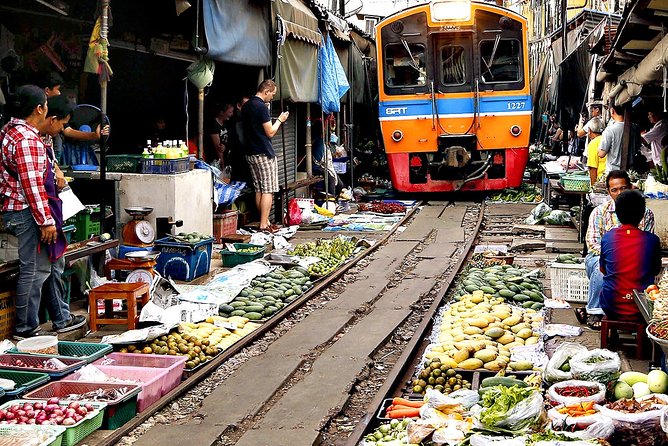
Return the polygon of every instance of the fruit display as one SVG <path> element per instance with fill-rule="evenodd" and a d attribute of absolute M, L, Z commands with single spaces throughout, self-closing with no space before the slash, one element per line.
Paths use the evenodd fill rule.
<path fill-rule="evenodd" d="M 510 265 L 496 265 L 484 268 L 472 267 L 467 270 L 464 279 L 457 288 L 455 298 L 460 298 L 477 290 L 493 297 L 500 297 L 510 302 L 518 304 L 525 308 L 539 310 L 543 308 L 544 297 L 542 293 L 543 285 L 539 279 L 528 277 L 528 270 Z"/>
<path fill-rule="evenodd" d="M 207 235 L 197 232 L 193 232 L 187 233 L 181 232 L 177 235 L 168 235 L 169 238 L 177 242 L 189 244 L 193 245 L 213 238 L 211 235 Z"/>
<path fill-rule="evenodd" d="M 437 390 L 444 394 L 449 394 L 460 389 L 471 389 L 471 382 L 465 380 L 459 372 L 445 364 L 441 363 L 440 358 L 436 357 L 424 363 L 424 368 L 418 374 L 412 383 L 412 392 L 420 394 L 425 394 L 427 390 L 432 388 Z"/>
<path fill-rule="evenodd" d="M 460 296 L 460 300 L 445 307 L 441 314 L 440 324 L 436 325 L 431 337 L 432 343 L 425 355 L 426 359 L 438 358 L 449 368 L 457 368 L 467 370 L 485 369 L 491 371 L 499 371 L 507 368 L 516 371 L 526 371 L 534 369 L 530 361 L 511 361 L 510 349 L 517 346 L 538 344 L 544 320 L 542 314 L 531 308 L 525 309 L 505 303 L 503 297 L 494 297 L 478 289 L 471 294 Z"/>
<path fill-rule="evenodd" d="M 386 203 L 378 201 L 374 201 L 369 203 L 363 203 L 358 206 L 358 209 L 363 212 L 370 212 L 382 214 L 404 214 L 406 211 L 406 207 L 399 203 Z"/>
<path fill-rule="evenodd" d="M 241 253 L 256 253 L 264 249 L 262 247 L 258 247 L 256 248 L 242 248 L 236 249 L 235 253 L 236 252 Z"/>
<path fill-rule="evenodd" d="M 304 257 L 319 257 L 321 260 L 309 266 L 308 271 L 311 276 L 318 277 L 324 277 L 333 271 L 352 255 L 356 246 L 356 240 L 338 236 L 330 240 L 319 240 L 316 242 L 303 243 L 296 246 L 289 254 Z"/>
<path fill-rule="evenodd" d="M 24 401 L 6 406 L 6 409 L 0 409 L 0 425 L 9 425 L 13 424 L 26 425 L 53 425 L 72 426 L 80 422 L 88 415 L 98 414 L 98 410 L 90 403 L 70 402 L 69 404 L 54 397 L 43 402 L 37 400 L 28 402 Z"/>
<path fill-rule="evenodd" d="M 569 264 L 579 264 L 583 262 L 583 259 L 573 254 L 561 254 L 559 255 L 558 255 L 555 261 L 556 263 Z"/>
<path fill-rule="evenodd" d="M 543 200 L 539 190 L 533 185 L 522 184 L 519 188 L 513 189 L 505 189 L 502 191 L 492 195 L 489 199 L 490 201 L 499 202 L 528 203 L 537 203 Z"/>
<path fill-rule="evenodd" d="M 261 320 L 272 316 L 313 286 L 310 280 L 308 271 L 300 267 L 295 267 L 288 270 L 279 268 L 268 274 L 257 277 L 251 281 L 250 286 L 243 289 L 235 299 L 227 304 L 220 304 L 219 309 L 219 315 L 223 317 L 239 316 L 252 320 Z"/>
<path fill-rule="evenodd" d="M 261 325 L 251 322 L 246 318 L 235 316 L 225 318 L 218 316 L 211 316 L 205 322 L 195 323 L 181 323 L 177 329 L 167 334 L 148 342 L 139 344 L 131 344 L 121 349 L 120 352 L 127 353 L 155 354 L 177 356 L 188 356 L 185 366 L 186 369 L 192 369 L 211 360 L 222 350 L 226 350 L 233 344 L 259 327 Z M 222 325 L 230 326 L 229 330 Z M 230 329 L 236 325 L 237 329 Z"/>

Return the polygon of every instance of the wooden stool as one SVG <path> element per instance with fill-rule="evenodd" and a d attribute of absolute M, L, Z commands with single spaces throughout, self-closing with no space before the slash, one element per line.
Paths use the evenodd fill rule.
<path fill-rule="evenodd" d="M 91 290 L 89 294 L 89 309 L 90 319 L 89 324 L 92 331 L 97 331 L 97 326 L 105 324 L 127 324 L 128 329 L 135 329 L 138 309 L 137 304 L 138 301 L 145 305 L 149 302 L 149 284 L 143 283 L 108 283 Z M 120 312 L 113 312 L 113 299 L 125 300 L 127 303 L 127 312 L 125 317 L 118 318 L 114 318 L 114 313 L 119 314 Z M 97 305 L 97 300 L 104 300 L 105 304 L 105 313 L 104 318 L 98 318 Z"/>
<path fill-rule="evenodd" d="M 633 359 L 647 359 L 651 350 L 649 340 L 646 335 L 646 324 L 638 322 L 618 321 L 614 321 L 604 317 L 601 322 L 601 348 L 616 351 L 624 348 L 633 353 Z M 624 339 L 619 336 L 619 331 L 626 331 L 635 334 L 635 338 L 630 340 L 628 337 L 624 343 Z"/>

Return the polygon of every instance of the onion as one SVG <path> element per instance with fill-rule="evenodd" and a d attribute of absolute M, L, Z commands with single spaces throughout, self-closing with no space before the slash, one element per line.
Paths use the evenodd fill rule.
<path fill-rule="evenodd" d="M 31 418 L 32 419 L 28 419 L 27 422 L 28 425 L 32 425 L 36 424 L 36 420 Z"/>
<path fill-rule="evenodd" d="M 57 409 L 51 411 L 51 413 L 57 416 L 64 416 L 65 414 L 65 412 L 59 408 L 55 408 Z"/>
<path fill-rule="evenodd" d="M 76 423 L 77 422 L 81 421 L 84 417 L 80 415 L 75 415 L 74 420 L 75 418 Z"/>
<path fill-rule="evenodd" d="M 36 402 L 33 406 L 35 410 L 43 410 L 45 408 L 45 404 L 40 402 Z"/>
<path fill-rule="evenodd" d="M 24 416 L 21 416 L 18 418 L 19 424 L 26 424 L 28 420 L 28 417 Z"/>
<path fill-rule="evenodd" d="M 29 418 L 34 418 L 35 416 L 35 411 L 31 410 L 27 410 L 25 416 Z"/>
<path fill-rule="evenodd" d="M 59 398 L 53 397 L 48 399 L 47 404 L 53 404 L 58 405 L 60 401 Z"/>
<path fill-rule="evenodd" d="M 60 410 L 60 406 L 56 404 L 48 404 L 45 408 L 46 411 L 49 412 L 53 412 L 56 410 Z"/>
<path fill-rule="evenodd" d="M 8 423 L 9 424 L 18 424 L 18 421 L 15 419 L 11 419 L 13 420 L 9 420 Z"/>
<path fill-rule="evenodd" d="M 75 414 L 76 416 L 76 410 L 69 408 L 67 410 L 66 408 L 65 415 L 67 417 L 74 417 Z"/>
<path fill-rule="evenodd" d="M 84 406 L 87 410 L 89 412 L 93 411 L 94 410 L 94 406 L 90 403 L 85 403 Z"/>
<path fill-rule="evenodd" d="M 54 423 L 50 420 L 45 420 L 41 422 L 41 425 L 53 425 Z"/>
<path fill-rule="evenodd" d="M 85 416 L 88 412 L 86 408 L 82 406 L 76 409 L 76 413 L 80 415 Z"/>
<path fill-rule="evenodd" d="M 63 420 L 61 424 L 67 426 L 68 426 L 76 424 L 76 420 L 70 417 L 68 417 L 64 419 Z"/>
<path fill-rule="evenodd" d="M 20 409 L 15 412 L 17 416 L 21 417 L 26 415 L 26 411 L 22 409 Z"/>
<path fill-rule="evenodd" d="M 68 408 L 71 408 L 76 410 L 80 405 L 79 402 L 74 401 L 76 402 L 71 402 L 68 406 Z"/>
<path fill-rule="evenodd" d="M 8 412 L 5 417 L 7 421 L 8 420 L 12 420 L 15 419 L 16 415 L 14 412 Z"/>
<path fill-rule="evenodd" d="M 28 403 L 25 403 L 23 406 L 23 410 L 25 410 L 27 412 L 33 410 L 34 410 L 33 405 Z"/>
<path fill-rule="evenodd" d="M 14 413 L 21 408 L 21 406 L 17 404 L 10 406 L 9 411 L 10 411 Z"/>
<path fill-rule="evenodd" d="M 58 424 L 62 424 L 62 423 L 64 419 L 64 417 L 60 416 L 58 416 L 54 418 L 56 423 Z"/>

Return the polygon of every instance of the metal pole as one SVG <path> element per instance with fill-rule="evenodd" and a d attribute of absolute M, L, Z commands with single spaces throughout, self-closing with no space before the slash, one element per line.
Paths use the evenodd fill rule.
<path fill-rule="evenodd" d="M 198 94 L 198 106 L 199 104 L 198 112 L 198 147 L 197 151 L 199 159 L 203 159 L 204 133 L 204 89 L 199 89 Z"/>
<path fill-rule="evenodd" d="M 306 126 L 305 141 L 306 163 L 306 171 L 308 178 L 312 177 L 313 173 L 313 166 L 312 143 L 312 132 L 311 109 L 311 104 L 306 102 Z"/>
<path fill-rule="evenodd" d="M 107 137 L 100 135 L 100 218 L 100 234 L 105 233 L 105 226 L 106 205 L 105 194 L 106 172 L 106 148 Z M 100 39 L 101 43 L 107 42 L 108 36 L 108 19 L 110 4 L 110 0 L 102 0 L 102 7 L 101 16 Z M 107 86 L 108 82 L 106 76 L 103 76 L 100 81 L 100 98 L 101 118 L 100 127 L 104 127 L 106 121 L 107 105 Z"/>
<path fill-rule="evenodd" d="M 564 100 L 567 94 L 567 90 L 568 88 L 567 83 L 564 77 L 564 62 L 567 56 L 568 47 L 567 38 L 567 0 L 562 0 L 562 56 L 560 64 L 560 71 L 561 92 L 559 101 L 560 105 L 560 117 L 562 129 L 562 150 L 564 153 L 568 153 L 568 130 L 570 127 L 570 121 L 564 109 Z"/>
<path fill-rule="evenodd" d="M 354 82 L 355 80 L 354 75 L 353 52 L 357 49 L 354 40 L 353 40 L 349 49 L 349 62 L 348 64 L 350 73 L 349 74 L 350 78 L 349 103 L 350 109 L 349 116 L 350 122 L 348 143 L 349 141 L 349 152 L 348 150 L 350 164 L 350 188 L 353 189 L 354 176 L 353 172 L 354 168 L 353 155 L 354 131 Z"/>

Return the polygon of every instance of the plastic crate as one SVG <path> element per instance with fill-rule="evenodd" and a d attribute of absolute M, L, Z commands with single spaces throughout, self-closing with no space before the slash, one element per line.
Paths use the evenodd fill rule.
<path fill-rule="evenodd" d="M 68 244 L 72 242 L 73 235 L 76 231 L 76 226 L 72 224 L 64 226 L 63 227 L 62 229 L 65 236 L 66 240 Z"/>
<path fill-rule="evenodd" d="M 16 384 L 14 390 L 5 390 L 5 395 L 2 401 L 18 398 L 27 392 L 36 388 L 48 382 L 50 379 L 49 375 L 45 373 L 31 372 L 25 372 L 0 369 L 0 378 L 14 381 Z"/>
<path fill-rule="evenodd" d="M 185 356 L 178 356 L 143 354 L 117 353 L 115 352 L 95 361 L 93 365 L 118 366 L 126 367 L 149 368 L 166 369 L 167 372 L 161 382 L 161 390 L 163 395 L 167 393 L 180 383 L 186 360 Z"/>
<path fill-rule="evenodd" d="M 347 171 L 347 162 L 340 162 L 334 161 L 333 164 L 334 171 L 338 174 L 345 174 Z"/>
<path fill-rule="evenodd" d="M 570 302 L 585 303 L 588 301 L 589 280 L 586 274 L 584 263 L 576 264 L 567 264 L 554 262 L 549 265 L 549 272 L 551 283 L 551 290 L 552 298 L 563 299 Z"/>
<path fill-rule="evenodd" d="M 116 400 L 105 402 L 107 406 L 102 425 L 104 429 L 116 429 L 124 424 L 137 414 L 137 397 L 141 390 L 141 385 L 135 384 L 99 383 L 92 383 L 88 382 L 63 380 L 63 381 L 52 382 L 25 395 L 23 399 L 30 400 L 44 400 L 54 397 L 67 401 L 66 396 L 73 394 L 80 394 L 101 389 L 116 389 L 127 388 L 128 390 L 126 394 Z"/>
<path fill-rule="evenodd" d="M 96 410 L 86 415 L 82 420 L 75 424 L 70 426 L 64 426 L 66 429 L 62 437 L 62 446 L 74 446 L 95 431 L 99 429 L 102 425 L 105 410 L 107 403 L 89 402 Z M 13 400 L 0 406 L 0 409 L 6 409 L 15 404 L 22 404 L 26 403 L 33 404 L 38 401 L 46 404 L 48 400 Z M 61 406 L 66 407 L 68 403 L 60 403 Z"/>
<path fill-rule="evenodd" d="M 66 430 L 66 428 L 62 426 L 48 425 L 44 426 L 26 425 L 4 425 L 0 427 L 0 441 L 3 437 L 7 437 L 13 433 L 25 433 L 29 435 L 34 435 L 39 432 L 43 432 L 49 435 L 49 438 L 40 444 L 39 446 L 61 446 L 63 435 Z"/>
<path fill-rule="evenodd" d="M 265 252 L 265 247 L 263 246 L 251 244 L 236 243 L 232 245 L 237 249 L 258 248 L 258 252 L 235 252 L 224 249 L 220 251 L 222 257 L 223 267 L 232 267 L 249 262 L 262 257 Z"/>
<path fill-rule="evenodd" d="M 109 344 L 93 343 L 87 343 L 68 341 L 58 341 L 58 355 L 45 355 L 37 354 L 37 356 L 57 356 L 68 357 L 84 361 L 88 363 L 92 362 L 113 351 L 113 347 Z M 15 346 L 14 348 L 7 351 L 9 353 L 19 353 Z"/>
<path fill-rule="evenodd" d="M 228 210 L 221 214 L 213 214 L 213 233 L 215 242 L 220 243 L 222 238 L 227 235 L 236 234 L 238 219 L 238 211 L 234 210 Z"/>
<path fill-rule="evenodd" d="M 164 277 L 168 277 L 176 280 L 189 281 L 208 273 L 210 267 L 212 251 L 214 239 L 212 238 L 193 244 L 180 243 L 175 242 L 168 238 L 164 238 L 156 241 L 154 246 L 156 250 L 161 252 L 157 260 L 156 270 Z"/>
<path fill-rule="evenodd" d="M 67 225 L 74 225 L 76 229 L 72 236 L 73 241 L 81 241 L 89 239 L 93 235 L 97 235 L 101 233 L 100 216 L 100 205 L 93 207 L 87 205 L 87 209 L 80 212 L 74 216 L 66 220 Z"/>
<path fill-rule="evenodd" d="M 590 190 L 591 185 L 591 181 L 589 176 L 577 175 L 569 175 L 567 174 L 562 176 L 560 180 L 563 187 L 565 191 L 582 192 L 586 192 Z"/>
<path fill-rule="evenodd" d="M 166 382 L 169 369 L 161 369 L 142 367 L 110 366 L 95 365 L 96 368 L 107 376 L 121 380 L 129 380 L 141 382 L 142 389 L 137 398 L 137 412 L 141 413 L 157 401 L 163 396 L 163 385 L 167 392 L 177 386 L 181 382 L 181 377 L 177 375 L 177 381 L 172 378 L 172 382 Z M 80 373 L 79 371 L 69 376 L 68 379 L 79 381 Z"/>
<path fill-rule="evenodd" d="M 10 353 L 0 354 L 0 367 L 3 369 L 44 373 L 48 374 L 51 378 L 56 378 L 64 376 L 87 364 L 84 360 L 69 357 L 57 356 L 43 356 L 27 354 Z M 65 364 L 65 367 L 57 370 L 46 369 L 39 367 L 43 362 L 52 358 L 56 358 Z M 22 365 L 16 365 L 18 359 L 24 364 Z"/>
<path fill-rule="evenodd" d="M 184 158 L 172 159 L 163 159 L 141 158 L 140 162 L 141 164 L 141 172 L 149 174 L 175 174 L 188 172 L 190 168 L 189 156 Z"/>
<path fill-rule="evenodd" d="M 106 169 L 110 172 L 133 173 L 140 173 L 140 160 L 142 159 L 141 155 L 123 154 L 119 154 L 117 155 L 106 155 Z"/>

